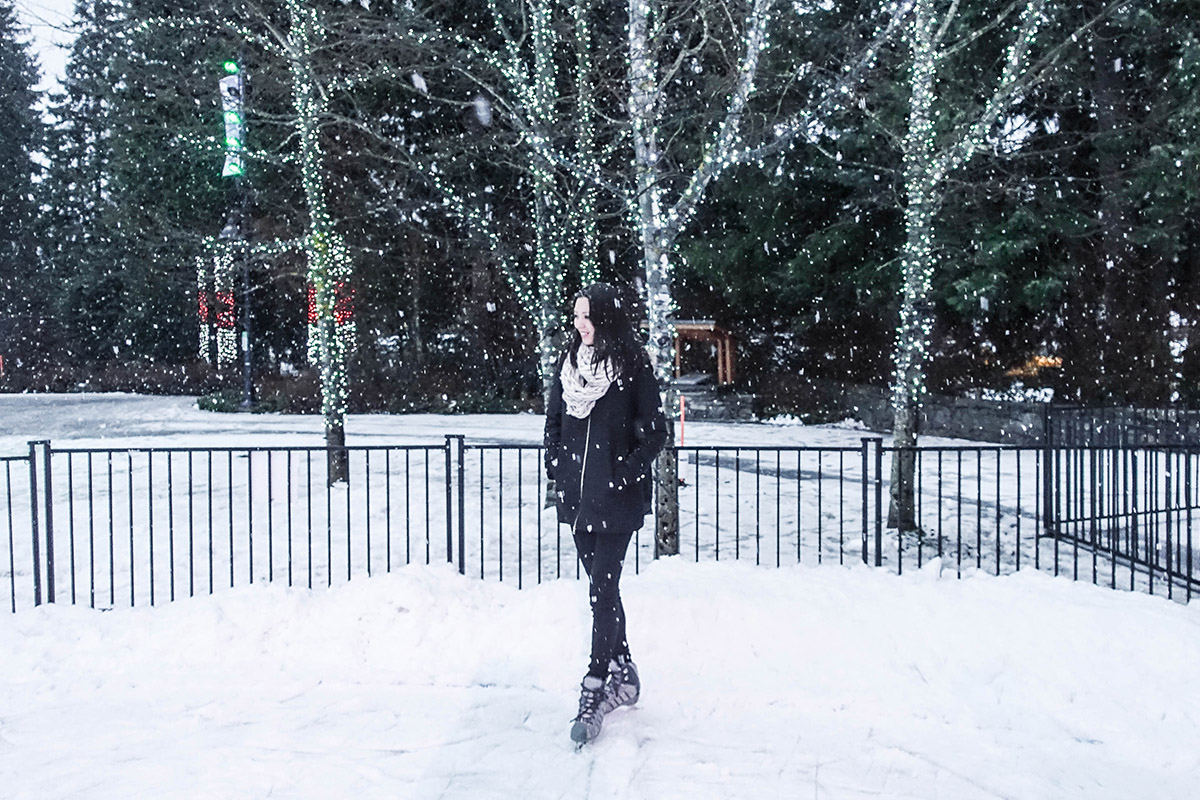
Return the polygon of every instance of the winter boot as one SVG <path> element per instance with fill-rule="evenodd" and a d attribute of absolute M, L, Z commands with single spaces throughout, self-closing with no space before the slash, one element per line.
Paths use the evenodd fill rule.
<path fill-rule="evenodd" d="M 579 711 L 570 733 L 571 739 L 579 745 L 592 741 L 599 735 L 605 714 L 604 700 L 606 696 L 605 680 L 589 675 L 583 679 L 579 704 Z"/>
<path fill-rule="evenodd" d="M 640 696 L 640 681 L 636 666 L 627 656 L 616 660 L 610 661 L 608 678 L 605 687 L 604 705 L 603 709 L 606 714 L 621 706 L 635 704 Z"/>

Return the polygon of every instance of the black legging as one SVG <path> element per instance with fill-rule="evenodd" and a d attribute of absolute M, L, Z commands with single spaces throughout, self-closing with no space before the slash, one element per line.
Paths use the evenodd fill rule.
<path fill-rule="evenodd" d="M 591 653 L 589 675 L 602 678 L 607 675 L 609 660 L 623 656 L 629 657 L 625 615 L 619 592 L 619 585 L 624 557 L 633 533 L 597 533 L 574 531 L 574 540 L 579 557 L 590 582 L 590 601 L 593 617 Z"/>

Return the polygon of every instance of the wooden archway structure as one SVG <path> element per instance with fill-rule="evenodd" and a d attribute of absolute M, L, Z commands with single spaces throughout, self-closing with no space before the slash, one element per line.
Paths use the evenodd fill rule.
<path fill-rule="evenodd" d="M 677 379 L 680 375 L 682 345 L 685 340 L 715 344 L 717 353 L 717 385 L 723 386 L 732 384 L 735 380 L 735 348 L 733 335 L 711 320 L 679 320 L 674 322 L 675 334 L 674 342 L 675 364 L 674 373 Z"/>

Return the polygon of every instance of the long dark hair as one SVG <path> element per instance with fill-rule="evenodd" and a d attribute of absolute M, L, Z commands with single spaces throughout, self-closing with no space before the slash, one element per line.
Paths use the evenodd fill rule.
<path fill-rule="evenodd" d="M 610 284 L 597 282 L 583 288 L 575 297 L 573 301 L 585 296 L 589 302 L 589 318 L 595 330 L 593 341 L 597 360 L 610 359 L 613 366 L 613 378 L 633 371 L 639 363 L 640 349 L 631 319 L 617 289 Z M 574 330 L 565 356 L 570 359 L 572 367 L 578 367 L 577 354 L 582 338 L 578 330 Z"/>

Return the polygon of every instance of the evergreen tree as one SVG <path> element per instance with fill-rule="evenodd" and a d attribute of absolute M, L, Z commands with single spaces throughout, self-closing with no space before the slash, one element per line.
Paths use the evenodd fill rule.
<path fill-rule="evenodd" d="M 112 63 L 115 45 L 114 28 L 118 8 L 107 0 L 77 0 L 73 25 L 75 35 L 60 92 L 51 96 L 47 178 L 40 187 L 39 199 L 44 210 L 40 231 L 44 273 L 49 279 L 46 287 L 54 334 L 52 351 L 65 363 L 77 358 L 92 359 L 107 355 L 119 323 L 119 288 L 106 265 L 114 258 L 111 234 L 102 227 L 102 220 L 112 219 L 111 166 Z"/>
<path fill-rule="evenodd" d="M 113 53 L 110 184 L 112 218 L 100 221 L 114 239 L 115 251 L 107 266 L 120 285 L 120 320 L 112 346 L 123 358 L 164 359 L 175 364 L 194 358 L 197 320 L 195 264 L 205 238 L 222 230 L 231 206 L 240 201 L 231 185 L 222 181 L 223 138 L 217 81 L 223 74 L 221 63 L 237 53 L 229 35 L 186 26 L 172 27 L 156 23 L 170 14 L 177 19 L 203 19 L 220 12 L 220 6 L 205 0 L 166 3 L 153 0 L 125 0 L 122 23 Z"/>
<path fill-rule="evenodd" d="M 767 46 L 757 54 L 757 80 L 744 81 L 751 4 L 699 3 L 556 0 L 478 4 L 374 2 L 369 6 L 317 1 L 327 36 L 311 60 L 313 81 L 327 101 L 314 132 L 323 148 L 327 215 L 353 262 L 357 339 L 348 362 L 349 402 L 383 402 L 355 392 L 357 379 L 419 380 L 427 364 L 450 397 L 465 387 L 445 375 L 467 376 L 471 386 L 508 382 L 519 372 L 534 393 L 536 353 L 574 280 L 647 276 L 664 263 L 643 247 L 662 248 L 675 277 L 648 287 L 647 296 L 720 321 L 748 336 L 751 375 L 784 367 L 811 375 L 878 381 L 884 372 L 886 323 L 901 311 L 897 254 L 904 249 L 902 143 L 910 99 L 903 76 L 909 54 L 887 35 L 915 2 L 775 3 Z M 1192 393 L 1200 367 L 1196 338 L 1197 198 L 1193 180 L 1197 118 L 1197 3 L 1145 0 L 1082 32 L 1042 82 L 1015 95 L 976 151 L 938 189 L 932 252 L 939 275 L 914 306 L 927 315 L 926 382 L 934 391 L 1004 383 L 1003 370 L 1039 353 L 1065 357 L 1061 397 L 1153 403 Z M 221 61 L 244 50 L 250 90 L 245 236 L 255 247 L 307 238 L 312 226 L 300 168 L 291 66 L 273 47 L 269 30 L 288 31 L 286 3 L 244 5 L 205 0 L 170 5 L 152 0 L 78 0 L 78 33 L 62 94 L 53 100 L 47 176 L 37 185 L 43 269 L 22 285 L 45 306 L 37 339 L 67 360 L 192 359 L 196 356 L 195 258 L 226 223 L 240 195 L 223 179 L 217 80 Z M 933 11 L 951 16 L 938 69 L 933 137 L 943 152 L 993 86 L 1022 4 L 943 1 Z M 299 250 L 254 257 L 255 352 L 295 364 L 305 338 L 305 264 Z M 629 23 L 648 15 L 655 85 L 631 108 Z M 1044 41 L 1067 41 L 1104 3 L 1045 3 Z M 642 136 L 642 192 L 636 187 L 635 146 Z"/>
<path fill-rule="evenodd" d="M 4 135 L 0 140 L 0 299 L 0 355 L 18 359 L 30 357 L 40 349 L 40 322 L 44 315 L 36 285 L 37 275 L 35 181 L 39 172 L 33 156 L 42 143 L 44 133 L 35 86 L 38 80 L 37 68 L 17 20 L 13 4 L 7 0 L 0 0 L 0 119 L 4 120 Z"/>
<path fill-rule="evenodd" d="M 1194 179 L 1200 98 L 1197 93 L 1200 22 L 1198 3 L 1166 0 L 1129 4 L 1088 30 L 1081 54 L 1062 70 L 1046 99 L 1063 109 L 1047 139 L 1055 142 L 1061 155 L 1049 162 L 1057 174 L 1056 189 L 1082 218 L 1077 225 L 1064 226 L 1064 274 L 1063 331 L 1053 345 L 1064 361 L 1059 396 L 1070 401 L 1127 403 L 1152 406 L 1170 402 L 1178 392 L 1195 395 L 1190 381 L 1181 379 L 1180 369 L 1188 369 L 1195 352 L 1181 361 L 1171 348 L 1192 350 L 1195 344 L 1184 321 L 1194 329 L 1196 314 L 1195 274 L 1196 218 L 1200 197 Z M 1075 18 L 1096 8 L 1094 0 L 1074 11 Z"/>
<path fill-rule="evenodd" d="M 216 82 L 224 43 L 209 36 L 140 23 L 167 9 L 161 3 L 77 0 L 75 23 L 76 31 L 61 94 L 52 101 L 53 132 L 49 175 L 41 198 L 48 215 L 43 231 L 47 275 L 53 276 L 56 314 L 64 339 L 63 357 L 91 362 L 165 359 L 172 364 L 194 359 L 196 337 L 195 262 L 204 237 L 220 230 L 225 214 L 225 188 L 219 184 L 220 154 L 215 146 L 220 120 Z M 177 12 L 199 14 L 202 7 L 192 4 Z"/>
<path fill-rule="evenodd" d="M 797 379 L 821 378 L 881 384 L 887 373 L 887 352 L 877 345 L 890 336 L 896 281 L 890 268 L 900 227 L 893 186 L 899 162 L 892 132 L 903 123 L 903 105 L 888 65 L 875 68 L 846 96 L 852 98 L 791 149 L 745 165 L 710 189 L 711 196 L 681 244 L 679 303 L 691 315 L 713 317 L 740 336 L 739 357 L 750 388 L 771 392 L 779 388 L 803 404 L 809 393 L 795 394 Z M 780 108 L 789 119 L 819 105 L 829 77 L 844 74 L 877 33 L 873 9 L 850 5 L 832 13 L 813 8 L 780 19 L 760 73 L 759 108 Z M 857 98 L 870 93 L 872 120 L 859 118 Z M 762 115 L 749 123 L 761 135 L 779 121 Z M 797 91 L 797 74 L 812 76 Z"/>

